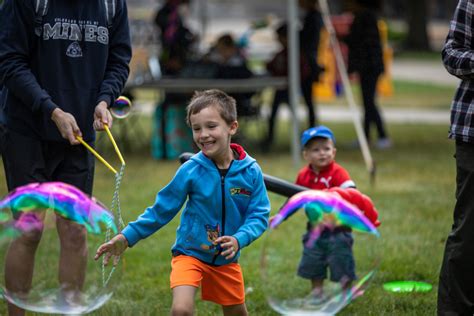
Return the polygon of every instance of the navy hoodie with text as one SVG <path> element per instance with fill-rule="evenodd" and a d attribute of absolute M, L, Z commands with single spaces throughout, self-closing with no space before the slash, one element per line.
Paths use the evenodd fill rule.
<path fill-rule="evenodd" d="M 86 141 L 92 141 L 95 137 L 93 126 L 93 117 L 95 106 L 101 101 L 105 101 L 109 106 L 120 94 L 128 77 L 131 48 L 126 4 L 124 0 L 116 0 L 116 12 L 110 26 L 107 22 L 106 8 L 104 1 L 65 0 L 50 0 L 47 14 L 43 17 L 41 25 L 42 33 L 40 37 L 35 34 L 35 17 L 34 0 L 5 0 L 0 10 L 0 84 L 4 85 L 2 100 L 7 128 L 23 135 L 47 141 L 64 141 L 51 118 L 52 111 L 57 107 L 73 115 Z"/>

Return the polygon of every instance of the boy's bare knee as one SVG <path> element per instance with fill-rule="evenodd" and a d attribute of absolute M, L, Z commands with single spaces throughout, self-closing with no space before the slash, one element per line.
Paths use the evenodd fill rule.
<path fill-rule="evenodd" d="M 172 306 L 171 315 L 174 316 L 192 316 L 194 307 L 191 305 L 187 305 L 181 304 L 179 305 L 174 305 Z"/>
<path fill-rule="evenodd" d="M 243 304 L 226 306 L 222 306 L 224 316 L 247 316 L 248 314 L 247 309 L 245 303 Z"/>

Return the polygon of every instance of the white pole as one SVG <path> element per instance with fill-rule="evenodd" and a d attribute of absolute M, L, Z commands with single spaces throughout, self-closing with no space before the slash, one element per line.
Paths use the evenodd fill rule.
<path fill-rule="evenodd" d="M 300 163 L 300 151 L 301 149 L 299 139 L 299 126 L 297 112 L 299 102 L 300 82 L 299 55 L 299 42 L 298 23 L 297 4 L 297 0 L 287 0 L 288 16 L 287 14 L 288 24 L 287 38 L 289 39 L 288 76 L 289 102 L 292 116 L 292 136 L 291 145 L 293 165 L 295 169 L 299 167 Z"/>
<path fill-rule="evenodd" d="M 336 59 L 337 66 L 343 83 L 344 91 L 350 110 L 352 113 L 352 117 L 358 140 L 366 166 L 373 180 L 375 175 L 375 165 L 369 148 L 367 139 L 362 127 L 360 116 L 351 87 L 347 71 L 338 41 L 335 34 L 335 31 L 330 19 L 330 14 L 327 0 L 319 0 L 319 5 L 322 13 L 325 26 L 329 34 L 330 39 Z"/>

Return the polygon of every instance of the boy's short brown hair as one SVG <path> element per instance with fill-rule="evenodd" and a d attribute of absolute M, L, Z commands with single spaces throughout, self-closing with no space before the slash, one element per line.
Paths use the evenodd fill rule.
<path fill-rule="evenodd" d="M 232 123 L 237 120 L 237 116 L 236 103 L 235 99 L 224 92 L 220 90 L 216 89 L 209 89 L 211 90 L 197 91 L 195 92 L 189 104 L 186 109 L 187 113 L 186 118 L 186 123 L 191 127 L 190 116 L 197 113 L 206 108 L 211 106 L 215 106 L 219 113 L 226 123 L 230 125 Z"/>

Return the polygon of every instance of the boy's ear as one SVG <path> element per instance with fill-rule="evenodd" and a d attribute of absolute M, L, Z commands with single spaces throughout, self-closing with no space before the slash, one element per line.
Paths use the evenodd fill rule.
<path fill-rule="evenodd" d="M 232 122 L 229 126 L 229 132 L 231 136 L 235 135 L 238 129 L 238 121 L 236 121 Z"/>
<path fill-rule="evenodd" d="M 306 161 L 307 160 L 307 156 L 308 154 L 306 149 L 304 147 L 302 151 L 303 155 L 303 157 Z"/>

